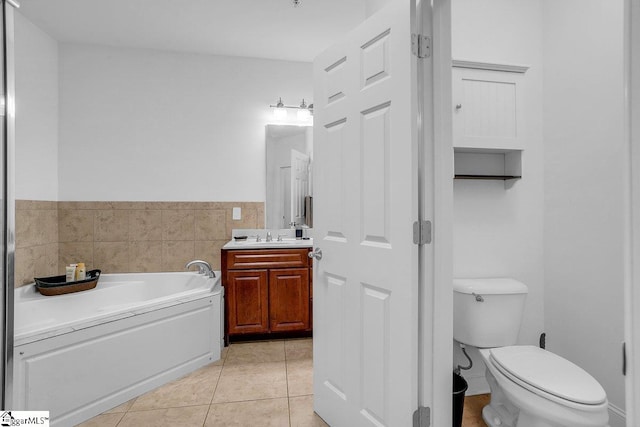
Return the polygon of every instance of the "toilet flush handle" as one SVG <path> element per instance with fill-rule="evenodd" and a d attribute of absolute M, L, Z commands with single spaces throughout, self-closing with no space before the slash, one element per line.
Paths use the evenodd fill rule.
<path fill-rule="evenodd" d="M 484 302 L 484 298 L 481 295 L 474 293 L 471 294 L 474 296 L 476 301 L 479 302 Z"/>

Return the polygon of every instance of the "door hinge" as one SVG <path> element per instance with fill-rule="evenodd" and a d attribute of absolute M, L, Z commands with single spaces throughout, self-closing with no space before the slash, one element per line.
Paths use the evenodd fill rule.
<path fill-rule="evenodd" d="M 626 376 L 627 368 L 627 363 L 626 346 L 626 342 L 623 342 L 622 345 L 622 372 L 623 376 Z"/>
<path fill-rule="evenodd" d="M 419 58 L 427 58 L 431 56 L 431 37 L 413 33 L 411 37 L 412 53 Z"/>
<path fill-rule="evenodd" d="M 430 427 L 430 407 L 418 407 L 418 409 L 414 412 L 413 417 L 413 427 Z"/>
<path fill-rule="evenodd" d="M 413 240 L 414 244 L 421 245 L 427 244 L 431 243 L 432 237 L 432 225 L 430 221 L 426 221 L 415 221 L 413 224 Z"/>

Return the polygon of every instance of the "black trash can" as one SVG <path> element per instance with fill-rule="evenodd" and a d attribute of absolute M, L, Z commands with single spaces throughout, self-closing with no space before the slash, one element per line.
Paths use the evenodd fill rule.
<path fill-rule="evenodd" d="M 461 427 L 462 425 L 464 403 L 465 393 L 468 387 L 466 380 L 460 375 L 454 372 L 453 375 L 453 381 L 452 406 L 453 412 L 452 421 L 452 427 Z"/>

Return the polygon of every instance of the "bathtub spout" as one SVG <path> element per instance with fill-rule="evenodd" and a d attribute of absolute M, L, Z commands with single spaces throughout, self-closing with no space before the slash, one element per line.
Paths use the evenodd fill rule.
<path fill-rule="evenodd" d="M 188 270 L 192 265 L 197 265 L 199 269 L 199 273 L 201 274 L 205 274 L 209 277 L 212 278 L 216 278 L 215 273 L 208 262 L 200 260 L 193 260 L 186 264 L 185 268 Z"/>

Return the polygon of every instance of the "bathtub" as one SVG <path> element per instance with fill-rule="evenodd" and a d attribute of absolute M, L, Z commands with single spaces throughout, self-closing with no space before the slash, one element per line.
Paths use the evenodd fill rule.
<path fill-rule="evenodd" d="M 220 358 L 223 335 L 223 290 L 220 284 L 220 272 L 213 279 L 193 272 L 169 273 L 102 274 L 95 289 L 76 293 L 56 296 L 41 296 L 32 284 L 16 289 L 14 296 L 15 315 L 13 399 L 11 410 L 49 410 L 52 426 L 73 426 L 148 391 Z"/>

